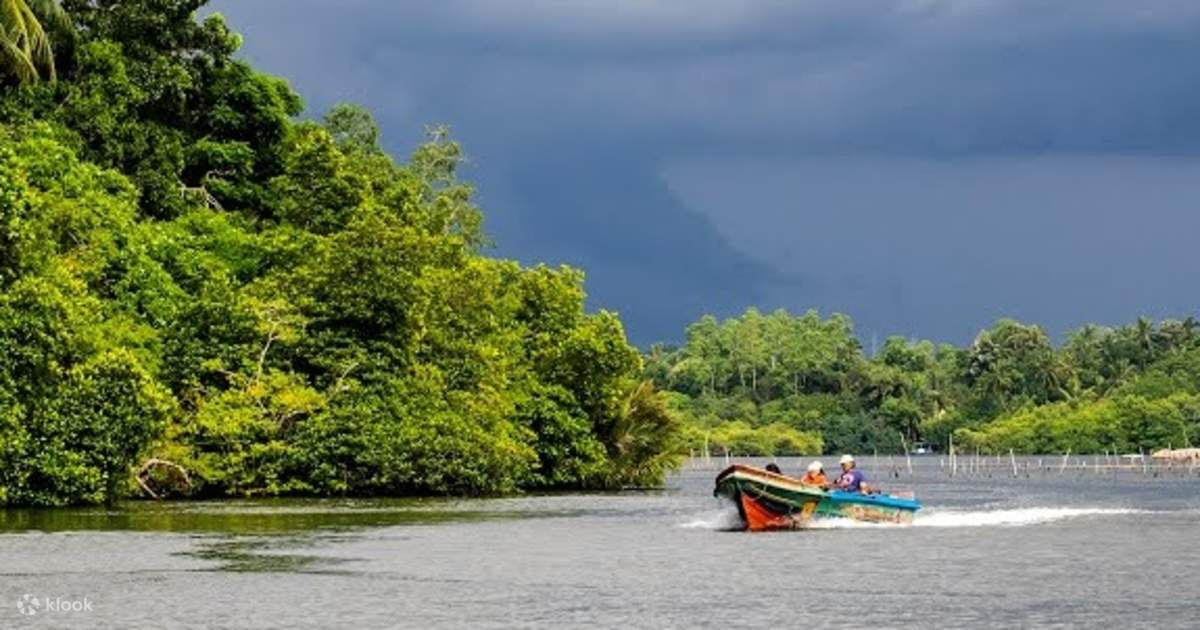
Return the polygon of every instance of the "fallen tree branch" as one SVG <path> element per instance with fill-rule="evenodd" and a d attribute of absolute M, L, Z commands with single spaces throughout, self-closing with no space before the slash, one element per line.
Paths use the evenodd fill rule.
<path fill-rule="evenodd" d="M 137 481 L 142 490 L 154 500 L 161 500 L 162 496 L 154 491 L 149 485 L 147 481 L 149 472 L 155 467 L 164 467 L 176 470 L 182 478 L 184 483 L 189 490 L 192 486 L 188 472 L 181 466 L 171 461 L 157 458 L 149 458 L 140 468 L 136 476 Z"/>

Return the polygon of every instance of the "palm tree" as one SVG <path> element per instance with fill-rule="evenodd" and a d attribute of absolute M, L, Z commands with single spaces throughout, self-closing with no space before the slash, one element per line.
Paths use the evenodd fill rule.
<path fill-rule="evenodd" d="M 666 403 L 649 380 L 628 384 L 621 410 L 613 423 L 608 427 L 604 438 L 610 458 L 611 468 L 605 483 L 612 487 L 656 485 L 661 482 L 663 475 L 679 463 L 683 452 L 679 440 L 681 427 L 679 418 L 668 409 Z"/>
<path fill-rule="evenodd" d="M 13 77 L 18 84 L 33 83 L 43 79 L 56 80 L 56 72 L 51 38 L 43 25 L 43 21 L 58 26 L 68 21 L 64 11 L 56 0 L 0 0 L 0 73 Z"/>
<path fill-rule="evenodd" d="M 1200 322 L 1193 316 L 1188 316 L 1180 324 L 1182 330 L 1183 338 L 1182 344 L 1186 347 L 1191 347 L 1196 338 L 1196 333 L 1200 326 Z"/>

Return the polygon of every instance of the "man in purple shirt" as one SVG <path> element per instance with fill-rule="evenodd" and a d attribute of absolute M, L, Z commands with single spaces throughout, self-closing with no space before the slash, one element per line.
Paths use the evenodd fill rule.
<path fill-rule="evenodd" d="M 834 486 L 835 489 L 847 492 L 864 492 L 863 488 L 865 477 L 862 472 L 857 469 L 854 458 L 851 455 L 847 454 L 841 457 L 840 462 L 842 473 L 840 477 L 835 481 Z"/>

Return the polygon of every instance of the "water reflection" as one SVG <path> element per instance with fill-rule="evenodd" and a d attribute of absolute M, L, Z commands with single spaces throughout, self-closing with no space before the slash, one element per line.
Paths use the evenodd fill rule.
<path fill-rule="evenodd" d="M 529 515 L 515 510 L 468 508 L 458 501 L 428 499 L 351 500 L 294 499 L 266 499 L 201 502 L 126 502 L 115 508 L 0 509 L 0 532 L 39 531 L 45 532 L 102 531 L 217 532 L 227 534 L 276 534 L 316 530 L 338 530 L 403 525 L 430 524 L 461 521 L 514 518 Z"/>
<path fill-rule="evenodd" d="M 209 561 L 217 561 L 216 565 L 208 570 L 244 573 L 316 573 L 350 575 L 354 571 L 336 568 L 360 561 L 356 559 L 306 554 L 297 552 L 336 541 L 330 537 L 317 537 L 307 536 L 295 538 L 261 537 L 227 539 L 201 542 L 194 549 L 177 553 L 177 555 Z"/>
<path fill-rule="evenodd" d="M 0 510 L 0 533 L 140 532 L 147 533 L 191 534 L 188 548 L 170 555 L 207 562 L 193 570 L 250 573 L 354 574 L 353 565 L 362 559 L 335 556 L 329 549 L 341 542 L 360 540 L 364 532 L 390 527 L 497 521 L 535 517 L 572 517 L 586 512 L 581 509 L 531 509 L 526 499 L 463 500 L 449 499 L 267 499 L 187 502 L 125 502 L 113 508 L 98 507 Z M 328 555 L 310 552 L 319 549 Z"/>

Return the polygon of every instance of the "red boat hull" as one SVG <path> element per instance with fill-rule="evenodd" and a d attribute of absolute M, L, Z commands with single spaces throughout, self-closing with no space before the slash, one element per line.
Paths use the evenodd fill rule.
<path fill-rule="evenodd" d="M 790 530 L 803 528 L 810 522 L 816 503 L 806 504 L 801 512 L 789 514 L 777 512 L 755 499 L 742 492 L 740 496 L 740 504 L 742 515 L 750 531 Z"/>

